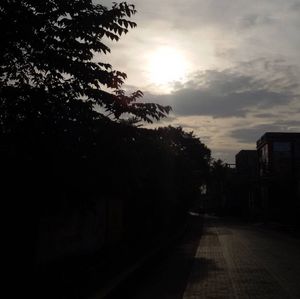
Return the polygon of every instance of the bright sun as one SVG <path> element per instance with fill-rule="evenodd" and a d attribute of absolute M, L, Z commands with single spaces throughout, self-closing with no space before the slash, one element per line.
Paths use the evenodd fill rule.
<path fill-rule="evenodd" d="M 168 47 L 164 47 L 158 49 L 150 54 L 147 68 L 148 70 L 149 79 L 152 83 L 160 85 L 165 85 L 173 81 L 183 81 L 187 71 L 187 62 L 184 56 L 177 50 L 173 48 Z"/>

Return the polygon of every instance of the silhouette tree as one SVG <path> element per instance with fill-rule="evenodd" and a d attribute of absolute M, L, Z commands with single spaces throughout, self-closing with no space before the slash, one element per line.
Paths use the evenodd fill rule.
<path fill-rule="evenodd" d="M 211 151 L 192 132 L 186 132 L 180 127 L 173 127 L 169 126 L 169 127 L 158 129 L 158 133 L 168 145 L 168 151 L 173 153 L 177 158 L 177 168 L 175 172 L 176 180 L 175 186 L 179 186 L 177 192 L 181 197 L 185 199 L 186 203 L 189 204 L 189 200 L 194 200 L 199 192 L 199 187 L 207 182 L 209 175 L 209 166 L 211 154 Z"/>
<path fill-rule="evenodd" d="M 74 203 L 79 206 L 87 203 L 91 197 L 99 197 L 99 190 L 105 183 L 101 178 L 106 178 L 109 167 L 118 162 L 121 158 L 113 156 L 113 147 L 117 147 L 122 138 L 122 125 L 108 120 L 118 120 L 125 114 L 147 122 L 166 116 L 171 109 L 157 104 L 137 102 L 143 96 L 139 90 L 127 96 L 121 88 L 127 74 L 113 69 L 111 65 L 103 62 L 103 56 L 110 51 L 106 41 L 118 41 L 120 37 L 137 25 L 129 19 L 136 13 L 134 6 L 126 3 L 114 4 L 110 9 L 91 0 L 44 0 L 3 0 L 0 4 L 0 30 L 1 36 L 0 59 L 0 125 L 1 155 L 0 159 L 2 171 L 5 175 L 3 194 L 9 194 L 8 201 L 12 203 L 10 219 L 20 219 L 22 230 L 16 230 L 16 238 L 22 245 L 22 235 L 32 239 L 32 246 L 39 239 L 40 225 L 45 219 L 53 219 L 65 211 Z M 116 182 L 111 179 L 110 183 L 116 189 Z M 94 187 L 97 183 L 98 189 Z"/>
<path fill-rule="evenodd" d="M 194 196 L 205 178 L 210 157 L 210 150 L 190 133 L 186 133 L 180 128 L 168 128 L 153 130 L 131 126 L 137 121 L 151 122 L 167 115 L 171 108 L 152 103 L 140 103 L 141 90 L 128 95 L 121 89 L 127 74 L 115 70 L 101 59 L 110 50 L 104 41 L 111 40 L 115 41 L 137 25 L 128 19 L 136 12 L 134 6 L 123 2 L 108 8 L 91 0 L 3 0 L 0 4 L 0 30 L 1 34 L 0 63 L 0 113 L 1 167 L 6 179 L 3 184 L 8 190 L 13 206 L 11 219 L 19 218 L 23 224 L 17 230 L 19 237 L 31 235 L 33 247 L 38 248 L 39 236 L 45 234 L 51 240 L 52 227 L 56 225 L 59 232 L 61 220 L 75 211 L 83 212 L 96 203 L 112 200 L 121 198 L 124 206 L 125 238 L 133 235 L 136 240 L 141 241 L 141 232 L 146 231 L 155 234 L 173 226 L 175 215 L 185 215 L 185 200 Z M 19 244 L 30 244 L 28 240 Z"/>
<path fill-rule="evenodd" d="M 100 61 L 103 54 L 110 52 L 110 48 L 105 44 L 105 40 L 118 41 L 121 36 L 137 25 L 128 19 L 136 12 L 135 7 L 124 2 L 118 4 L 114 3 L 112 7 L 108 8 L 100 4 L 96 4 L 91 0 L 47 0 L 43 1 L 31 0 L 2 0 L 0 6 L 0 29 L 1 33 L 0 72 L 1 83 L 0 94 L 0 122 L 3 129 L 9 129 L 15 124 L 28 119 L 50 118 L 54 123 L 63 120 L 79 122 L 102 118 L 106 113 L 118 120 L 124 113 L 131 115 L 137 120 L 151 122 L 167 115 L 171 108 L 152 103 L 141 103 L 137 100 L 143 96 L 142 92 L 138 90 L 127 96 L 121 88 L 127 74 L 113 69 L 111 65 Z"/>
<path fill-rule="evenodd" d="M 228 197 L 233 197 L 231 190 L 231 186 L 233 181 L 232 176 L 233 178 L 233 170 L 225 163 L 222 160 L 218 159 L 212 161 L 210 168 L 209 182 L 208 187 L 208 192 L 210 199 L 210 208 L 211 212 L 224 213 L 225 209 L 226 201 Z"/>

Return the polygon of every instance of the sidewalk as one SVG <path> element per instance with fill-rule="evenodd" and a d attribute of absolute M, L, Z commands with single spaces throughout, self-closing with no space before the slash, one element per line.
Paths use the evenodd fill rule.
<path fill-rule="evenodd" d="M 188 284 L 183 297 L 184 299 L 209 298 L 235 298 L 234 293 L 224 255 L 223 250 L 218 235 L 217 229 L 213 226 L 211 227 L 205 224 L 202 236 L 194 259 L 194 263 Z"/>
<path fill-rule="evenodd" d="M 275 299 L 300 298 L 300 289 L 298 285 L 300 276 L 299 265 L 299 256 L 298 252 L 299 240 L 289 240 L 290 244 L 280 237 L 268 236 L 267 232 L 257 232 L 252 230 L 247 226 L 239 228 L 223 225 L 211 218 L 207 219 L 203 234 L 199 244 L 197 252 L 195 256 L 194 264 L 183 299 L 248 299 L 252 298 L 267 299 Z"/>
<path fill-rule="evenodd" d="M 173 242 L 161 252 L 149 260 L 146 265 L 124 283 L 122 287 L 118 288 L 115 293 L 113 293 L 107 298 L 112 299 L 126 298 L 135 299 L 181 299 L 185 290 L 192 267 L 194 259 L 201 235 L 202 231 L 202 225 L 203 221 L 201 216 L 188 216 L 187 226 L 184 234 L 174 242 Z"/>
<path fill-rule="evenodd" d="M 216 218 L 207 218 L 203 233 L 195 256 L 193 268 L 184 294 L 183 299 L 246 299 L 254 298 L 265 299 L 273 299 L 300 298 L 300 292 L 299 283 L 300 279 L 299 258 L 299 241 L 285 239 L 284 235 L 270 235 L 266 232 L 258 232 L 247 226 L 229 226 L 221 224 Z"/>

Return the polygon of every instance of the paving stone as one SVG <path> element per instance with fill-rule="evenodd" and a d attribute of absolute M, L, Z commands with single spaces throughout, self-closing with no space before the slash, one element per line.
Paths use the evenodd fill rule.
<path fill-rule="evenodd" d="M 293 299 L 300 298 L 300 271 L 299 240 L 294 240 L 288 239 L 281 235 L 277 235 L 253 231 L 251 227 L 235 226 L 226 226 L 215 219 L 206 225 L 194 259 L 194 264 L 187 287 L 184 294 L 183 299 Z"/>

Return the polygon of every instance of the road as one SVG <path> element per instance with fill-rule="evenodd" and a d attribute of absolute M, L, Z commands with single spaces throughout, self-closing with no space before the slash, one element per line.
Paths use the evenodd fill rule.
<path fill-rule="evenodd" d="M 275 231 L 264 229 L 260 226 L 253 224 L 249 225 L 223 220 L 219 218 L 206 216 L 202 234 L 194 229 L 192 236 L 184 240 L 173 250 L 142 277 L 127 289 L 122 291 L 123 297 L 135 299 L 146 299 L 150 298 L 165 299 L 247 299 L 251 298 L 268 299 L 300 299 L 300 240 Z"/>

